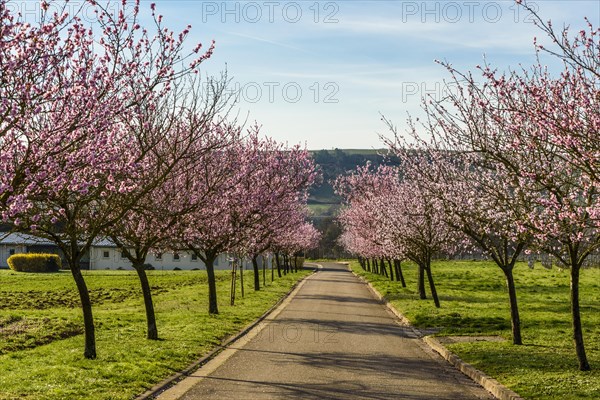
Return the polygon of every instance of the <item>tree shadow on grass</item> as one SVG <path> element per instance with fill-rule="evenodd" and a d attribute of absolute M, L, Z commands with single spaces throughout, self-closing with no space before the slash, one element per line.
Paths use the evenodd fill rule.
<path fill-rule="evenodd" d="M 451 313 L 447 314 L 436 315 L 424 314 L 417 314 L 412 321 L 415 326 L 420 327 L 442 327 L 450 329 L 452 331 L 462 331 L 466 333 L 475 332 L 494 332 L 506 330 L 511 328 L 511 324 L 509 319 L 500 317 L 477 317 L 463 316 L 458 313 Z"/>
<path fill-rule="evenodd" d="M 465 361 L 476 364 L 476 367 L 484 370 L 499 371 L 510 373 L 516 369 L 529 372 L 523 372 L 527 375 L 531 372 L 540 373 L 559 373 L 571 370 L 575 373 L 577 369 L 577 359 L 575 353 L 570 349 L 559 349 L 554 346 L 550 345 L 526 343 L 521 346 L 516 346 L 507 342 L 494 345 L 489 344 L 482 346 L 476 345 L 467 349 L 468 356 L 464 357 Z"/>
<path fill-rule="evenodd" d="M 416 293 L 389 293 L 384 296 L 388 301 L 403 300 L 419 300 L 419 295 Z"/>

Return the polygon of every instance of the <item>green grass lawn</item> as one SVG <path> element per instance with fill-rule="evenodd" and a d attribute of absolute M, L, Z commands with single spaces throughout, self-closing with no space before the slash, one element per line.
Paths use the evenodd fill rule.
<path fill-rule="evenodd" d="M 217 273 L 220 315 L 208 316 L 206 273 L 202 271 L 147 271 L 153 290 L 160 341 L 145 340 L 145 315 L 137 275 L 132 271 L 84 271 L 92 299 L 96 328 L 98 358 L 94 360 L 83 359 L 83 323 L 76 289 L 70 272 L 44 274 L 22 273 L 0 270 L 0 399 L 130 399 L 165 378 L 184 368 L 262 314 L 287 292 L 297 280 L 311 272 L 307 270 L 285 276 L 270 283 L 270 273 L 268 273 L 266 288 L 258 292 L 253 291 L 252 271 L 245 272 L 245 298 L 241 298 L 239 285 L 235 307 L 229 305 L 230 272 L 225 271 Z"/>
<path fill-rule="evenodd" d="M 438 336 L 461 335 L 499 335 L 506 338 L 505 342 L 477 342 L 454 344 L 446 346 L 468 363 L 483 371 L 526 398 L 535 399 L 600 399 L 600 269 L 590 269 L 582 271 L 581 282 L 581 308 L 587 355 L 592 368 L 592 372 L 579 372 L 573 343 L 569 305 L 569 272 L 556 269 L 545 270 L 538 263 L 533 271 L 524 264 L 519 264 L 514 272 L 521 318 L 524 346 L 511 345 L 510 319 L 507 290 L 501 270 L 490 262 L 460 261 L 435 262 L 432 269 L 441 303 L 441 309 L 435 309 L 432 299 L 420 300 L 417 294 L 417 271 L 414 265 L 406 264 L 403 268 L 408 288 L 402 288 L 399 282 L 391 282 L 384 277 L 363 271 L 357 262 L 351 262 L 353 270 L 367 279 L 404 315 L 418 328 L 439 328 Z"/>
<path fill-rule="evenodd" d="M 313 216 L 330 216 L 334 214 L 335 212 L 339 207 L 339 205 L 323 204 L 309 204 L 308 207 L 310 211 Z"/>

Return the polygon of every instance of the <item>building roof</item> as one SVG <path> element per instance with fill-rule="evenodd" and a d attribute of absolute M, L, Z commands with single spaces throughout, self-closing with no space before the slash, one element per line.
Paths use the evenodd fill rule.
<path fill-rule="evenodd" d="M 46 245 L 53 246 L 56 244 L 49 240 L 44 238 L 40 238 L 34 235 L 23 233 L 11 233 L 5 232 L 0 234 L 0 245 Z M 118 247 L 110 239 L 106 238 L 99 238 L 93 242 L 92 246 L 97 247 Z"/>
<path fill-rule="evenodd" d="M 97 247 L 117 247 L 115 243 L 111 240 L 107 238 L 98 238 L 100 239 L 96 239 L 93 243 L 92 246 Z"/>
<path fill-rule="evenodd" d="M 1 234 L 0 239 L 0 244 L 13 245 L 53 245 L 54 243 L 47 239 L 37 237 L 29 234 L 19 233 L 6 233 Z"/>

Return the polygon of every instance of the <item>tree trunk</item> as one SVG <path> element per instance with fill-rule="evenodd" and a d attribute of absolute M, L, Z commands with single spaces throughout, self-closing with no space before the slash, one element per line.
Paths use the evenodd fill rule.
<path fill-rule="evenodd" d="M 266 262 L 264 254 L 261 259 L 262 263 L 262 267 L 263 283 L 263 287 L 266 286 Z"/>
<path fill-rule="evenodd" d="M 70 265 L 69 265 L 79 293 L 82 309 L 84 321 L 85 338 L 84 357 L 88 359 L 96 359 L 95 329 L 94 324 L 91 302 L 87 286 L 81 272 L 78 259 L 75 261 L 71 260 Z"/>
<path fill-rule="evenodd" d="M 505 275 L 508 289 L 509 299 L 511 318 L 512 334 L 513 340 L 513 344 L 518 345 L 522 345 L 522 342 L 519 313 L 517 301 L 516 291 L 513 274 L 513 266 L 502 268 Z"/>
<path fill-rule="evenodd" d="M 366 259 L 367 271 L 371 272 L 371 266 L 370 261 L 368 258 Z"/>
<path fill-rule="evenodd" d="M 433 300 L 436 307 L 436 308 L 440 308 L 440 304 L 439 300 L 435 286 L 432 276 L 431 270 L 431 266 L 429 265 L 425 270 L 427 274 L 428 279 Z"/>
<path fill-rule="evenodd" d="M 403 274 L 400 260 L 395 260 L 394 263 L 395 265 L 397 280 L 399 276 L 399 278 L 401 282 L 402 286 L 402 287 L 406 288 L 407 287 L 406 284 Z"/>
<path fill-rule="evenodd" d="M 144 300 L 147 323 L 147 339 L 154 340 L 158 340 L 158 334 L 154 308 L 153 305 L 151 290 L 147 276 L 146 272 L 144 269 L 143 264 L 134 264 L 133 266 L 136 271 L 139 278 L 142 290 Z"/>
<path fill-rule="evenodd" d="M 257 254 L 252 257 L 252 262 L 254 274 L 254 287 L 255 291 L 261 290 L 260 289 L 260 279 L 258 263 L 257 259 L 258 255 L 259 254 Z"/>
<path fill-rule="evenodd" d="M 579 289 L 580 267 L 572 255 L 571 270 L 571 294 L 570 298 L 571 302 L 571 307 L 573 331 L 573 338 L 575 345 L 576 352 L 579 363 L 579 369 L 582 371 L 589 371 L 591 368 L 588 362 L 585 350 L 582 327 L 581 320 L 579 298 Z"/>
<path fill-rule="evenodd" d="M 244 266 L 245 268 L 244 262 L 242 259 L 240 262 L 240 279 L 241 293 L 242 299 L 245 295 L 244 280 Z"/>
<path fill-rule="evenodd" d="M 214 264 L 215 256 L 211 255 L 206 257 L 205 261 L 206 267 L 208 280 L 209 292 L 209 314 L 219 314 L 217 300 L 216 281 L 214 268 Z"/>
<path fill-rule="evenodd" d="M 236 273 L 237 265 L 235 259 L 232 263 L 231 277 L 230 292 L 230 305 L 233 306 L 235 305 L 236 285 L 237 277 L 236 278 Z"/>
<path fill-rule="evenodd" d="M 426 299 L 425 284 L 425 271 L 422 265 L 418 264 L 418 290 L 420 299 Z"/>
<path fill-rule="evenodd" d="M 394 281 L 394 265 L 393 267 L 391 259 L 388 258 L 387 260 L 390 273 L 390 280 L 393 281 Z"/>
<path fill-rule="evenodd" d="M 390 278 L 389 277 L 385 263 L 384 257 L 383 259 L 382 257 L 380 262 L 381 270 L 382 275 L 388 278 Z"/>
<path fill-rule="evenodd" d="M 277 253 L 275 253 L 275 260 L 277 268 L 278 277 L 280 278 L 282 277 L 281 268 L 279 257 L 279 254 Z"/>

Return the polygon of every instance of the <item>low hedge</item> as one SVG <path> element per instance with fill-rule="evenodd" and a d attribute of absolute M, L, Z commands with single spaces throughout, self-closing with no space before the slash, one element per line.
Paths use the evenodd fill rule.
<path fill-rule="evenodd" d="M 22 272 L 57 272 L 62 266 L 61 258 L 57 254 L 34 253 L 21 253 L 19 254 L 15 254 L 9 257 L 7 261 L 10 268 L 15 271 Z"/>

